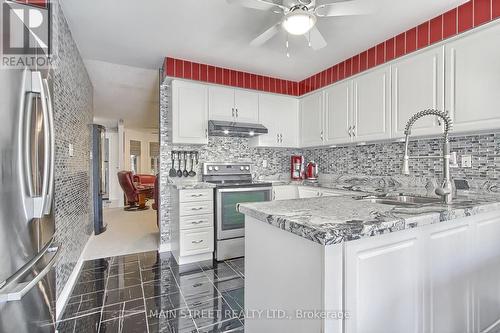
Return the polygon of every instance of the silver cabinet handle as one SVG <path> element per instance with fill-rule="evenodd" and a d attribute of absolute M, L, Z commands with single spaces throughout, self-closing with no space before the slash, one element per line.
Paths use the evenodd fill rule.
<path fill-rule="evenodd" d="M 279 134 L 277 134 L 277 143 L 279 143 Z"/>
<path fill-rule="evenodd" d="M 283 141 L 283 136 L 284 135 L 280 134 L 280 143 L 284 142 Z"/>
<path fill-rule="evenodd" d="M 239 117 L 238 112 L 238 108 L 234 109 L 236 110 L 236 118 L 238 118 Z"/>
<path fill-rule="evenodd" d="M 355 130 L 356 126 L 354 125 L 352 128 L 352 134 L 354 138 L 356 135 L 356 131 Z"/>
<path fill-rule="evenodd" d="M 234 119 L 235 115 L 235 108 L 232 108 L 232 116 Z"/>
<path fill-rule="evenodd" d="M 205 128 L 205 135 L 207 139 L 208 137 L 208 130 L 209 129 Z M 180 161 L 179 162 L 180 164 Z"/>
<path fill-rule="evenodd" d="M 191 197 L 201 197 L 204 195 L 202 194 L 192 194 Z"/>
<path fill-rule="evenodd" d="M 202 220 L 199 221 L 192 221 L 191 223 L 196 225 L 206 222 Z"/>
<path fill-rule="evenodd" d="M 349 137 L 352 137 L 351 130 L 352 126 L 349 126 L 348 130 L 347 130 Z"/>
<path fill-rule="evenodd" d="M 196 211 L 204 209 L 203 207 L 195 207 L 191 208 L 191 210 Z"/>
<path fill-rule="evenodd" d="M 272 200 L 275 200 L 276 198 L 276 194 L 274 189 L 273 188 L 272 195 Z"/>
<path fill-rule="evenodd" d="M 200 240 L 196 241 L 192 241 L 193 244 L 199 244 L 203 242 L 203 240 Z"/>
<path fill-rule="evenodd" d="M 324 139 L 324 133 L 322 130 L 320 133 L 321 140 L 323 141 Z"/>

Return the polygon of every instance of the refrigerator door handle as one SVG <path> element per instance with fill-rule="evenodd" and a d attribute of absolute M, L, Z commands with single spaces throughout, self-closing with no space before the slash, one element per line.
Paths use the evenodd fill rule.
<path fill-rule="evenodd" d="M 23 118 L 24 124 L 24 133 L 23 137 L 24 143 L 23 147 L 24 169 L 25 179 L 27 184 L 28 194 L 31 199 L 34 195 L 34 188 L 32 176 L 31 157 L 31 139 L 30 135 L 31 129 L 32 116 L 33 100 L 35 95 L 32 91 L 27 91 L 25 95 L 24 114 Z"/>
<path fill-rule="evenodd" d="M 41 102 L 44 126 L 43 125 L 44 133 L 44 165 L 42 185 L 40 196 L 33 197 L 33 218 L 42 218 L 45 214 L 45 207 L 47 200 L 47 195 L 49 184 L 50 162 L 51 156 L 50 137 L 49 112 L 47 104 L 47 101 L 43 85 L 41 72 L 37 71 L 32 73 L 32 91 L 35 93 L 39 93 Z"/>
<path fill-rule="evenodd" d="M 50 258 L 46 266 L 40 271 L 37 274 L 34 278 L 28 281 L 24 282 L 19 282 L 16 280 L 20 279 L 25 275 L 20 275 L 15 281 L 11 281 L 0 289 L 0 303 L 5 302 L 15 301 L 19 301 L 34 287 L 48 274 L 55 264 L 59 251 L 59 247 L 49 247 L 45 250 L 44 254 L 50 254 Z M 37 264 L 39 260 L 35 260 L 33 264 L 29 268 L 23 271 L 27 271 L 32 268 Z"/>
<path fill-rule="evenodd" d="M 48 80 L 43 78 L 43 87 L 45 91 L 46 102 L 48 114 L 47 123 L 48 124 L 50 140 L 49 139 L 50 149 L 50 157 L 49 161 L 50 163 L 48 185 L 47 195 L 44 212 L 46 215 L 50 214 L 52 206 L 52 202 L 54 191 L 54 178 L 55 156 L 55 137 L 52 100 L 48 82 Z"/>

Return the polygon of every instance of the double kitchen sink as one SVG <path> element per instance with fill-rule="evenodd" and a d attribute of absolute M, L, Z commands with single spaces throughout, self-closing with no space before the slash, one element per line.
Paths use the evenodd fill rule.
<path fill-rule="evenodd" d="M 435 204 L 439 204 L 443 202 L 441 198 L 435 198 L 415 196 L 403 195 L 395 195 L 391 196 L 381 195 L 379 196 L 375 195 L 370 196 L 360 197 L 356 199 L 362 201 L 373 203 L 390 205 L 399 206 L 411 206 L 418 205 Z"/>

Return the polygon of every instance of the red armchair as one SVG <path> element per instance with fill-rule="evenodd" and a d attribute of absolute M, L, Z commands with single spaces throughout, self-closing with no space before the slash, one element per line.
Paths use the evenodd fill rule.
<path fill-rule="evenodd" d="M 154 186 L 156 178 L 158 178 L 156 176 L 147 174 L 137 174 L 133 176 L 134 182 L 138 183 L 141 185 L 143 185 Z"/>
<path fill-rule="evenodd" d="M 143 200 L 141 200 L 141 196 L 146 196 L 151 190 L 150 188 L 142 189 L 135 186 L 133 179 L 132 172 L 128 171 L 119 171 L 117 174 L 120 186 L 124 192 L 128 205 L 124 209 L 128 211 L 131 210 L 138 210 L 149 209 L 143 202 L 139 202 Z"/>

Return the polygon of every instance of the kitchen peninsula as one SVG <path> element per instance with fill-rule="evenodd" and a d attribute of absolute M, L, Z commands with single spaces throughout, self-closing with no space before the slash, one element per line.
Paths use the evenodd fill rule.
<path fill-rule="evenodd" d="M 387 192 L 357 193 L 347 192 L 342 196 L 276 201 L 262 203 L 240 204 L 239 211 L 246 215 L 245 278 L 245 308 L 250 314 L 273 309 L 281 310 L 279 318 L 264 315 L 245 318 L 245 332 L 370 332 L 461 332 L 465 326 L 473 332 L 487 332 L 499 328 L 500 308 L 490 300 L 500 298 L 500 201 L 498 193 L 460 191 L 451 205 L 443 205 L 439 198 L 423 197 L 421 192 L 399 190 L 394 193 Z"/>

